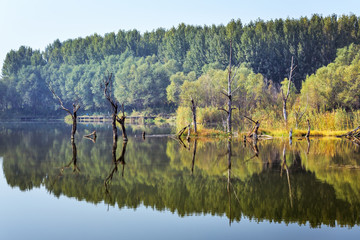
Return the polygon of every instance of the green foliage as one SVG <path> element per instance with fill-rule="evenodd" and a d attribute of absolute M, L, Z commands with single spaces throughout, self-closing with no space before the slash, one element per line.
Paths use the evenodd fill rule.
<path fill-rule="evenodd" d="M 47 83 L 51 83 L 55 91 L 68 107 L 74 102 L 81 102 L 83 112 L 108 112 L 100 86 L 105 73 L 113 73 L 115 77 L 113 88 L 118 101 L 125 104 L 128 111 L 136 110 L 140 111 L 150 108 L 155 112 L 172 112 L 180 105 L 188 104 L 190 95 L 197 98 L 200 107 L 222 107 L 226 97 L 218 94 L 223 90 L 227 72 L 223 70 L 229 65 L 230 39 L 232 43 L 232 66 L 240 66 L 233 88 L 239 87 L 240 91 L 233 96 L 240 115 L 253 114 L 250 109 L 260 108 L 263 113 L 274 111 L 277 116 L 278 92 L 281 83 L 288 75 L 290 59 L 294 56 L 296 67 L 293 80 L 296 92 L 300 91 L 302 83 L 307 76 L 302 92 L 302 103 L 308 99 L 310 107 L 320 110 L 330 110 L 343 107 L 346 111 L 359 108 L 359 86 L 357 77 L 359 66 L 358 48 L 356 44 L 360 43 L 359 20 L 355 15 L 332 16 L 324 17 L 315 14 L 311 18 L 303 17 L 299 19 L 279 19 L 268 21 L 259 20 L 243 25 L 240 20 L 232 20 L 227 25 L 195 26 L 181 24 L 168 30 L 159 29 L 141 34 L 138 30 L 111 32 L 102 36 L 95 34 L 84 38 L 70 39 L 62 42 L 57 40 L 47 46 L 43 52 L 23 46 L 7 54 L 2 71 L 1 90 L 6 88 L 7 93 L 0 103 L 3 111 L 40 115 L 57 113 L 58 105 L 47 89 Z M 336 50 L 348 46 L 337 53 L 337 60 L 329 65 L 336 57 Z M 200 90 L 190 92 L 191 88 Z M 291 101 L 297 98 L 290 97 Z"/>
<path fill-rule="evenodd" d="M 353 109 L 358 109 L 360 106 L 360 80 L 359 76 L 360 72 L 360 46 L 352 44 L 350 46 L 342 49 L 339 49 L 337 57 L 334 62 L 317 70 L 316 73 L 306 78 L 301 91 L 301 95 L 303 102 L 307 101 L 311 108 L 319 111 L 320 109 L 329 110 L 340 108 L 344 108 L 348 110 Z"/>
<path fill-rule="evenodd" d="M 181 87 L 185 81 L 193 82 L 196 78 L 195 72 L 190 72 L 190 73 L 186 75 L 182 72 L 176 72 L 178 73 L 172 75 L 170 78 L 170 85 L 166 88 L 167 94 L 167 100 L 171 103 L 179 104 L 179 96 L 181 91 Z"/>
<path fill-rule="evenodd" d="M 188 125 L 192 122 L 192 113 L 190 107 L 178 107 L 176 113 L 176 124 L 177 130 L 179 130 Z"/>
<path fill-rule="evenodd" d="M 208 107 L 204 108 L 197 108 L 197 122 L 205 126 L 209 124 L 220 123 L 223 121 L 223 113 L 220 111 L 215 107 Z"/>

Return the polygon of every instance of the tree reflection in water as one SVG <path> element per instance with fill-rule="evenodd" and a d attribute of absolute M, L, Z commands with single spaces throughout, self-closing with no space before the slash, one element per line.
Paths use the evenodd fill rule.
<path fill-rule="evenodd" d="M 143 205 L 159 210 L 167 209 L 181 216 L 192 214 L 201 214 L 226 215 L 230 222 L 239 221 L 242 216 L 259 221 L 266 220 L 279 222 L 304 224 L 308 223 L 314 228 L 323 224 L 331 226 L 340 225 L 351 227 L 360 223 L 360 185 L 359 158 L 360 150 L 351 143 L 340 139 L 311 139 L 311 150 L 308 141 L 294 139 L 291 147 L 288 141 L 279 139 L 259 141 L 256 147 L 234 139 L 230 140 L 192 139 L 189 145 L 194 147 L 192 152 L 170 138 L 147 138 L 145 142 L 140 138 L 129 137 L 129 143 L 123 143 L 121 157 L 116 157 L 117 143 L 112 142 L 112 151 L 109 151 L 111 135 L 111 129 L 102 130 L 95 144 L 87 140 L 79 141 L 70 148 L 67 136 L 59 131 L 21 129 L 14 131 L 5 131 L 0 134 L 0 154 L 3 158 L 3 169 L 7 184 L 25 190 L 43 186 L 56 196 L 62 195 L 94 203 L 104 202 L 113 206 L 134 208 Z M 125 155 L 132 160 L 126 163 L 126 175 L 122 169 L 122 178 L 115 178 L 120 163 L 124 168 Z M 106 191 L 111 191 L 112 197 L 108 198 L 104 192 L 104 182 Z M 63 174 L 59 178 L 59 165 L 64 167 Z M 77 159 L 80 155 L 81 161 L 81 173 Z M 71 174 L 66 173 L 66 168 L 72 168 Z M 220 155 L 226 148 L 227 154 Z M 287 177 L 282 177 L 285 172 Z"/>
<path fill-rule="evenodd" d="M 109 186 L 112 180 L 115 173 L 118 172 L 118 165 L 121 164 L 122 166 L 122 171 L 121 176 L 124 177 L 124 171 L 126 162 L 125 161 L 125 155 L 126 151 L 127 141 L 123 141 L 122 150 L 121 154 L 118 159 L 117 157 L 116 159 L 117 141 L 118 141 L 117 138 L 113 138 L 112 158 L 112 163 L 113 165 L 108 176 L 106 178 L 104 182 L 105 190 L 108 195 L 109 193 Z"/>

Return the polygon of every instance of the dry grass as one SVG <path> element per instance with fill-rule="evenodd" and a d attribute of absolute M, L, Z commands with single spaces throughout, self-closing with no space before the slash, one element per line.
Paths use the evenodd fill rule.
<path fill-rule="evenodd" d="M 347 130 L 333 131 L 325 130 L 311 130 L 310 132 L 310 136 L 314 136 L 327 137 L 336 136 L 344 134 L 351 130 Z M 260 127 L 260 133 L 277 137 L 285 137 L 289 136 L 289 130 L 283 129 L 261 129 Z M 307 132 L 307 130 L 306 130 L 297 129 L 293 130 L 293 135 L 294 137 L 298 137 L 305 136 Z"/>

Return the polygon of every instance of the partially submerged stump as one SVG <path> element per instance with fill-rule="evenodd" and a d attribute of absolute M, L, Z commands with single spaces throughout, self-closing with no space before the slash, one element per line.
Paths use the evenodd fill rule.
<path fill-rule="evenodd" d="M 246 116 L 242 116 L 244 117 L 255 124 L 253 126 L 250 130 L 247 135 L 244 136 L 244 142 L 245 142 L 247 138 L 252 139 L 254 141 L 256 141 L 261 138 L 262 139 L 272 139 L 272 136 L 261 134 L 260 136 L 259 133 L 260 122 L 259 120 L 255 121 L 252 119 Z"/>
<path fill-rule="evenodd" d="M 347 132 L 348 133 L 341 135 L 336 136 L 338 137 L 344 137 L 350 140 L 359 145 L 360 145 L 360 126 L 359 126 L 351 131 Z"/>

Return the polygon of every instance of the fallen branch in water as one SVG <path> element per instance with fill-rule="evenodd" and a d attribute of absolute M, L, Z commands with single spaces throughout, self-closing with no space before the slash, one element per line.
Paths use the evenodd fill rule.
<path fill-rule="evenodd" d="M 350 140 L 359 145 L 360 145 L 360 126 L 358 126 L 358 127 L 349 132 L 345 134 L 336 136 L 337 137 L 344 137 Z"/>
<path fill-rule="evenodd" d="M 177 135 L 180 139 L 181 135 L 185 132 L 185 130 L 189 127 L 191 126 L 189 125 L 187 126 L 186 126 L 180 130 L 177 134 Z"/>

